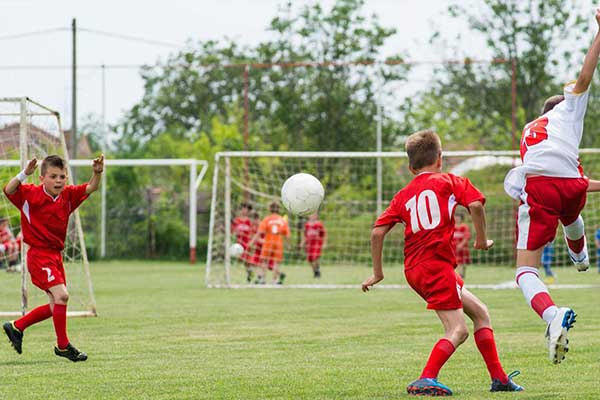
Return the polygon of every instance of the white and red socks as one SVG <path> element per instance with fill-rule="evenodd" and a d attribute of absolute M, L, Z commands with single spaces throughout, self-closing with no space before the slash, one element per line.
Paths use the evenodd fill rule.
<path fill-rule="evenodd" d="M 544 283 L 540 280 L 537 268 L 526 266 L 518 267 L 516 273 L 516 281 L 521 289 L 526 300 L 530 306 L 546 323 L 550 323 L 558 310 L 549 294 L 548 290 Z"/>

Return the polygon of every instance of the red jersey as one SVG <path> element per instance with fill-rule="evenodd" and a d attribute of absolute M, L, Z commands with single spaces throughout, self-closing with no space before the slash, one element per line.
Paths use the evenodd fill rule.
<path fill-rule="evenodd" d="M 21 184 L 13 194 L 9 195 L 5 193 L 10 201 L 21 211 L 21 223 L 24 241 L 33 248 L 63 251 L 70 214 L 88 197 L 86 191 L 87 183 L 80 185 L 66 185 L 60 195 L 54 198 L 44 189 L 43 185 Z"/>
<path fill-rule="evenodd" d="M 322 244 L 326 233 L 324 226 L 321 221 L 318 220 L 314 222 L 307 221 L 304 226 L 304 237 L 306 243 L 318 244 Z"/>
<path fill-rule="evenodd" d="M 253 234 L 252 221 L 247 217 L 236 217 L 232 222 L 231 228 L 236 237 L 237 243 L 241 244 L 245 249 Z"/>
<path fill-rule="evenodd" d="M 405 244 L 404 248 L 405 268 L 409 269 L 419 264 L 433 260 L 447 262 L 456 265 L 453 242 L 454 224 L 454 213 L 457 203 L 467 208 L 470 203 L 477 201 L 486 202 L 483 194 L 472 185 L 469 179 L 445 173 L 420 173 L 409 184 L 395 195 L 388 207 L 376 221 L 375 226 L 390 225 L 402 222 L 405 226 Z"/>
<path fill-rule="evenodd" d="M 0 243 L 15 241 L 15 238 L 12 232 L 9 227 L 5 227 L 5 228 L 0 229 Z"/>

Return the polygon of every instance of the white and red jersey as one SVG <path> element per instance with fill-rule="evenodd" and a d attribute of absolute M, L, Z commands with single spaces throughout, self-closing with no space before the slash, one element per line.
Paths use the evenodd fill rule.
<path fill-rule="evenodd" d="M 60 195 L 55 198 L 46 191 L 43 185 L 21 184 L 13 194 L 6 194 L 8 198 L 21 212 L 21 223 L 24 242 L 33 248 L 63 251 L 70 214 L 88 197 L 86 193 L 87 183 L 78 186 L 66 185 Z"/>
<path fill-rule="evenodd" d="M 236 217 L 232 222 L 231 227 L 232 233 L 235 233 L 237 243 L 241 244 L 245 250 L 253 234 L 254 234 L 250 218 L 246 217 Z"/>
<path fill-rule="evenodd" d="M 576 82 L 572 82 L 564 86 L 564 94 L 565 100 L 556 105 L 553 109 L 526 125 L 523 131 L 520 146 L 520 153 L 523 164 L 511 170 L 505 180 L 505 190 L 512 197 L 516 199 L 520 197 L 527 175 L 536 175 L 552 177 L 573 178 L 583 177 L 583 170 L 579 161 L 579 146 L 582 138 L 584 121 L 589 95 L 589 90 L 582 93 L 572 93 Z"/>
<path fill-rule="evenodd" d="M 445 173 L 420 173 L 409 184 L 395 195 L 388 207 L 376 221 L 375 226 L 390 225 L 402 222 L 405 226 L 404 264 L 406 269 L 433 260 L 445 262 L 456 265 L 454 250 L 453 235 L 455 227 L 454 212 L 457 204 L 467 207 L 471 203 L 477 201 L 485 202 L 485 196 L 472 185 L 469 179 Z"/>
<path fill-rule="evenodd" d="M 321 221 L 317 220 L 313 222 L 307 221 L 304 226 L 304 238 L 306 243 L 322 244 L 324 240 L 326 233 L 325 228 Z"/>

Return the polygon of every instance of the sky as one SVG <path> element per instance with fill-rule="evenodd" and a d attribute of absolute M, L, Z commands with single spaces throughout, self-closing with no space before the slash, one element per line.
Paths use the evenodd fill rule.
<path fill-rule="evenodd" d="M 282 0 L 175 0 L 157 2 L 133 0 L 76 1 L 58 0 L 0 0 L 0 9 L 4 17 L 0 37 L 0 45 L 3 49 L 0 59 L 0 97 L 28 96 L 60 112 L 67 128 L 71 123 L 71 63 L 72 51 L 70 26 L 72 19 L 76 18 L 79 30 L 77 37 L 78 80 L 77 86 L 78 122 L 88 114 L 95 114 L 100 120 L 104 103 L 106 123 L 115 123 L 142 97 L 143 87 L 138 68 L 106 68 L 103 75 L 101 66 L 154 64 L 161 59 L 165 59 L 188 41 L 218 40 L 227 37 L 249 46 L 270 38 L 266 29 Z M 382 57 L 400 52 L 408 53 L 410 60 L 440 60 L 453 58 L 452 49 L 441 46 L 434 48 L 427 43 L 434 26 L 443 28 L 446 37 L 453 38 L 457 33 L 467 31 L 466 26 L 444 15 L 449 0 L 366 0 L 364 11 L 365 15 L 378 14 L 381 25 L 397 28 L 397 34 L 386 42 Z M 99 31 L 140 38 L 159 43 L 140 43 L 88 32 Z M 465 48 L 465 52 L 481 55 L 484 48 L 482 41 L 472 40 Z M 8 37 L 24 33 L 41 31 L 45 33 L 22 37 Z M 295 1 L 293 5 L 312 4 L 315 0 Z M 320 1 L 325 9 L 334 4 L 333 0 Z M 474 4 L 475 0 L 462 0 L 468 4 Z"/>

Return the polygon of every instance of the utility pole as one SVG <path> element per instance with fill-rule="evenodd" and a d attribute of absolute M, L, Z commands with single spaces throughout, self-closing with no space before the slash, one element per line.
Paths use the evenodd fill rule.
<path fill-rule="evenodd" d="M 71 153 L 69 158 L 73 159 L 77 159 L 77 62 L 76 39 L 76 20 L 74 17 L 72 20 L 72 114 L 71 137 Z M 75 177 L 73 176 L 72 182 L 75 183 L 74 181 Z"/>

